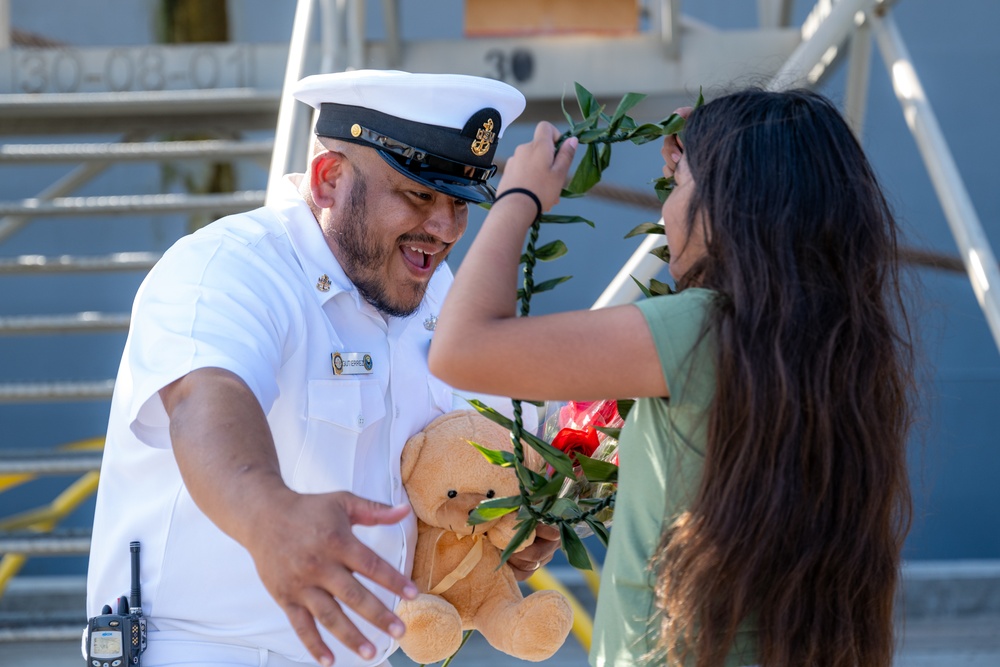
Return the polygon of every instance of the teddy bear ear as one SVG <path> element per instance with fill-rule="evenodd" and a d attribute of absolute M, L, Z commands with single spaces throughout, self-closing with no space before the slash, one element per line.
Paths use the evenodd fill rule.
<path fill-rule="evenodd" d="M 420 456 L 426 437 L 425 433 L 421 432 L 411 437 L 406 443 L 401 454 L 401 476 L 403 484 L 407 483 L 413 471 Z"/>

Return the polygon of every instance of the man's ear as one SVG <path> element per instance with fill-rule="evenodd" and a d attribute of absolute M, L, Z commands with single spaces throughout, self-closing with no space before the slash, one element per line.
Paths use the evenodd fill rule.
<path fill-rule="evenodd" d="M 334 203 L 338 187 L 343 188 L 342 180 L 346 171 L 346 159 L 343 154 L 335 151 L 325 150 L 313 156 L 309 164 L 309 174 L 312 199 L 316 206 L 323 208 L 330 208 Z"/>

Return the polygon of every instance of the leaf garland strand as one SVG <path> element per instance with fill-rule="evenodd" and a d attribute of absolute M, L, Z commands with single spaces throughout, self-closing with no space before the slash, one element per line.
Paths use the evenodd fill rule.
<path fill-rule="evenodd" d="M 469 523 L 483 523 L 512 512 L 518 511 L 518 530 L 500 558 L 504 564 L 540 522 L 558 526 L 562 547 L 570 564 L 580 569 L 592 569 L 590 558 L 574 526 L 582 523 L 588 525 L 606 546 L 609 532 L 596 516 L 614 505 L 615 493 L 600 499 L 574 499 L 557 496 L 564 481 L 581 475 L 592 483 L 617 483 L 617 465 L 577 454 L 578 472 L 569 456 L 523 428 L 522 401 L 514 399 L 512 420 L 475 399 L 469 403 L 481 414 L 511 431 L 514 454 L 477 447 L 492 464 L 515 469 L 519 482 L 519 495 L 483 501 L 470 516 Z M 576 121 L 566 109 L 564 98 L 561 109 L 570 128 L 560 137 L 557 146 L 570 137 L 577 137 L 584 150 L 576 170 L 561 194 L 562 198 L 581 198 L 599 182 L 610 163 L 613 144 L 625 142 L 641 145 L 682 131 L 686 120 L 675 112 L 657 123 L 638 124 L 627 113 L 647 96 L 637 93 L 626 93 L 610 116 L 595 99 L 592 93 L 579 83 L 575 83 L 576 98 L 583 120 Z M 559 240 L 537 247 L 541 224 L 595 223 L 580 216 L 543 214 L 531 227 L 525 253 L 520 257 L 524 268 L 523 287 L 517 291 L 520 316 L 529 316 L 531 298 L 534 294 L 551 290 L 570 277 L 561 277 L 535 284 L 533 274 L 536 261 L 552 261 L 567 254 L 566 244 Z M 536 450 L 553 471 L 548 477 L 525 466 L 524 443 Z M 652 183 L 661 203 L 668 197 L 674 186 L 673 178 L 659 178 Z M 642 223 L 627 234 L 625 238 L 646 234 L 664 234 L 663 227 L 657 223 Z M 670 292 L 669 286 L 653 279 L 647 287 L 636 280 L 646 297 Z M 619 412 L 624 419 L 634 400 L 619 400 Z M 664 246 L 652 252 L 663 261 L 669 261 L 669 251 Z M 609 429 L 604 432 L 617 438 L 617 429 Z M 700 92 L 695 107 L 704 103 Z"/>

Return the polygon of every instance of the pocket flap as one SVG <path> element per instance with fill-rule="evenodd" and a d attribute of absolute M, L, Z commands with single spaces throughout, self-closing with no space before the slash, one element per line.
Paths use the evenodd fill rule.
<path fill-rule="evenodd" d="M 376 379 L 347 379 L 331 380 L 311 380 L 308 386 L 308 418 L 324 421 L 358 433 L 368 426 L 383 418 L 385 414 L 384 398 Z"/>

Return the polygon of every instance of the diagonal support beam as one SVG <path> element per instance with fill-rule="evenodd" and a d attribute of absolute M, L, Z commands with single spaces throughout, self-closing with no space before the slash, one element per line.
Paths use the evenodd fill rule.
<path fill-rule="evenodd" d="M 860 24 L 850 39 L 848 68 L 844 109 L 844 115 L 849 125 L 860 142 L 863 135 L 869 80 L 872 41 L 870 21 L 866 16 L 862 16 Z"/>
<path fill-rule="evenodd" d="M 825 70 L 834 60 L 838 52 L 855 27 L 855 17 L 859 12 L 865 13 L 876 4 L 875 0 L 819 0 L 802 27 L 802 41 L 767 86 L 769 90 L 781 90 L 813 84 L 819 80 Z"/>
<path fill-rule="evenodd" d="M 897 98 L 902 106 L 905 120 L 914 137 L 956 242 L 977 299 L 985 315 L 996 344 L 1000 349 L 1000 269 L 987 237 L 957 168 L 954 159 L 913 66 L 908 51 L 892 16 L 888 15 L 883 17 L 872 16 L 872 26 L 878 45 L 889 71 Z"/>
<path fill-rule="evenodd" d="M 871 8 L 877 0 L 820 0 L 802 27 L 802 41 L 771 81 L 768 88 L 772 90 L 779 90 L 804 84 L 814 76 L 818 79 L 826 65 L 830 63 L 855 26 L 854 16 Z M 663 245 L 665 238 L 661 235 L 651 235 L 638 248 L 594 304 L 592 308 L 598 308 L 634 302 L 641 294 L 632 277 L 644 282 L 656 275 L 663 267 L 663 261 L 649 253 L 658 245 Z"/>

